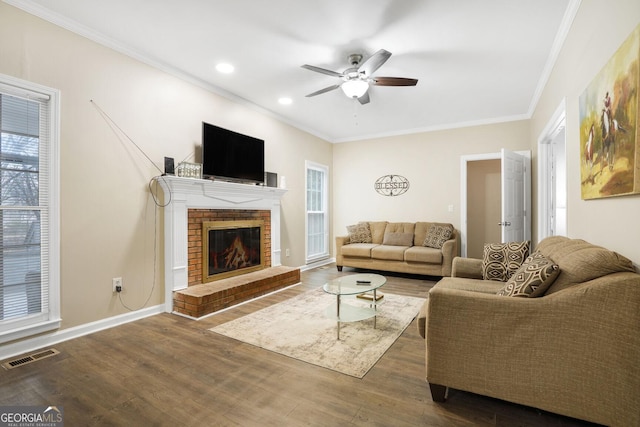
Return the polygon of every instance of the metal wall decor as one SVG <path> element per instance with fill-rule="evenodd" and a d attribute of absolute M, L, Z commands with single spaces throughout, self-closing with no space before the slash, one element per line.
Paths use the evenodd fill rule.
<path fill-rule="evenodd" d="M 407 192 L 410 186 L 408 179 L 400 175 L 386 175 L 379 178 L 375 181 L 374 187 L 376 191 L 380 194 L 384 196 L 398 196 L 403 194 Z"/>

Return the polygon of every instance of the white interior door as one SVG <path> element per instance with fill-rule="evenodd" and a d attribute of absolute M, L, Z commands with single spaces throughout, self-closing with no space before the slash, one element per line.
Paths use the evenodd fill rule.
<path fill-rule="evenodd" d="M 498 225 L 502 228 L 502 242 L 506 242 L 530 240 L 531 236 L 530 217 L 530 158 L 526 156 L 515 153 L 505 149 L 501 149 L 501 178 L 502 196 L 501 221 Z"/>

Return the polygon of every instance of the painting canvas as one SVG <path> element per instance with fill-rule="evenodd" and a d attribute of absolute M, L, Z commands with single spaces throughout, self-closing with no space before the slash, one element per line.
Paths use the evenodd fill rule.
<path fill-rule="evenodd" d="M 581 95 L 579 100 L 581 193 L 583 199 L 589 199 L 636 194 L 640 193 L 640 140 L 638 126 L 638 103 L 640 44 L 640 26 L 638 26 L 619 48 Z"/>

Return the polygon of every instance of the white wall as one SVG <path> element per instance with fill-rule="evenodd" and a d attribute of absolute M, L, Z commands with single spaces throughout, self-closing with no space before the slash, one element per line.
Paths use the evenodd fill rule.
<path fill-rule="evenodd" d="M 612 1 L 582 0 L 579 10 L 531 121 L 531 146 L 536 160 L 537 140 L 562 99 L 566 99 L 566 145 L 568 190 L 568 236 L 585 240 L 612 249 L 633 260 L 636 264 L 640 263 L 640 250 L 638 244 L 640 240 L 640 195 L 586 201 L 581 199 L 580 182 L 580 148 L 578 100 L 581 94 L 614 53 L 640 22 L 640 2 L 636 0 L 618 0 Z M 636 165 L 636 173 L 640 173 L 640 165 Z M 538 181 L 534 176 L 533 183 Z"/>
<path fill-rule="evenodd" d="M 61 90 L 61 300 L 63 329 L 111 317 L 128 311 L 112 293 L 111 278 L 122 276 L 124 281 L 123 301 L 132 309 L 163 304 L 163 218 L 161 208 L 156 212 L 146 184 L 160 172 L 127 140 L 129 136 L 162 170 L 164 155 L 180 160 L 194 153 L 195 147 L 200 144 L 203 121 L 265 139 L 266 153 L 266 169 L 287 177 L 289 190 L 282 200 L 282 250 L 291 249 L 291 256 L 282 259 L 284 265 L 299 266 L 304 264 L 304 164 L 307 159 L 332 167 L 332 145 L 277 120 L 270 116 L 200 88 L 33 16 L 0 2 L 0 73 L 9 75 Z M 117 132 L 99 113 L 95 106 L 99 106 L 127 135 Z"/>
<path fill-rule="evenodd" d="M 368 220 L 407 221 L 434 221 L 451 223 L 460 230 L 460 156 L 465 155 L 499 152 L 502 147 L 513 151 L 529 149 L 529 121 L 516 121 L 505 123 L 384 138 L 373 140 L 342 143 L 334 145 L 334 235 L 346 235 L 346 225 Z M 377 178 L 388 174 L 402 175 L 410 181 L 410 188 L 404 195 L 391 197 L 379 195 L 374 189 L 374 183 Z M 453 205 L 453 212 L 449 212 L 448 205 Z M 331 244 L 335 251 L 335 238 Z"/>

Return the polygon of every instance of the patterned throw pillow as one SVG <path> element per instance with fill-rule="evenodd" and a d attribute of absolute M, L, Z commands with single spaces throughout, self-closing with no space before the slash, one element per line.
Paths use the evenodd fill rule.
<path fill-rule="evenodd" d="M 350 243 L 372 243 L 372 238 L 371 231 L 368 222 L 360 222 L 359 224 L 347 226 L 348 236 L 349 234 Z"/>
<path fill-rule="evenodd" d="M 539 252 L 536 252 L 528 257 L 518 270 L 516 271 L 506 284 L 497 294 L 502 296 L 523 297 L 538 297 L 544 295 L 546 291 L 560 273 L 559 267 L 554 263 Z"/>
<path fill-rule="evenodd" d="M 443 245 L 446 241 L 450 239 L 453 232 L 453 226 L 449 225 L 431 225 L 428 231 L 422 246 L 441 249 Z"/>
<path fill-rule="evenodd" d="M 482 266 L 483 280 L 492 280 L 506 282 L 518 270 L 529 254 L 530 242 L 525 240 L 524 242 L 494 243 L 484 245 Z"/>

